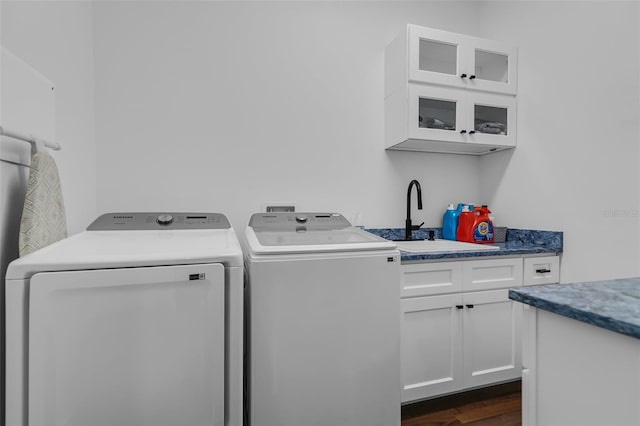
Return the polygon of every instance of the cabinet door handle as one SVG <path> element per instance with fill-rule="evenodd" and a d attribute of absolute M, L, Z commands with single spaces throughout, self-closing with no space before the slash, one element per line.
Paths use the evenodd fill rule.
<path fill-rule="evenodd" d="M 470 132 L 469 130 L 469 134 L 474 134 L 477 132 L 475 130 L 471 130 Z"/>
<path fill-rule="evenodd" d="M 540 274 L 549 273 L 551 272 L 551 270 L 547 268 L 539 268 L 541 269 L 536 269 L 536 273 Z"/>
<path fill-rule="evenodd" d="M 466 307 L 470 309 L 474 308 L 474 305 L 472 304 L 467 304 Z"/>
<path fill-rule="evenodd" d="M 474 75 L 470 75 L 469 78 L 471 80 L 475 79 L 477 77 Z"/>
<path fill-rule="evenodd" d="M 464 306 L 462 305 L 456 305 L 456 308 L 459 310 L 464 308 Z"/>
<path fill-rule="evenodd" d="M 465 130 L 461 130 L 460 133 L 463 134 L 467 133 L 467 131 Z"/>
<path fill-rule="evenodd" d="M 466 75 L 468 74 L 464 73 L 460 75 L 461 78 L 465 78 L 468 76 Z"/>

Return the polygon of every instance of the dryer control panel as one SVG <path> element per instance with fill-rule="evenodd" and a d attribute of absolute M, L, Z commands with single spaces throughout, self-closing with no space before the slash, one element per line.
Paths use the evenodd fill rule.
<path fill-rule="evenodd" d="M 127 212 L 123 213 L 108 213 L 102 215 L 89 225 L 87 231 L 139 230 L 175 230 L 198 229 L 229 229 L 231 226 L 225 215 L 218 213 L 202 213 L 138 212 Z"/>

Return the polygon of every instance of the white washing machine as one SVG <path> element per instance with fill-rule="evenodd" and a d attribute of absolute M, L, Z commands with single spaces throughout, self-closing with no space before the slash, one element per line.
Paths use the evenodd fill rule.
<path fill-rule="evenodd" d="M 8 267 L 6 279 L 6 426 L 163 426 L 242 425 L 243 289 L 242 252 L 234 231 L 226 217 L 215 213 L 112 213 L 100 216 L 85 231 L 12 262 Z"/>
<path fill-rule="evenodd" d="M 247 407 L 250 426 L 399 426 L 401 417 L 400 313 L 400 256 L 395 244 L 354 227 L 339 213 L 259 213 L 252 216 L 246 231 L 245 270 L 248 278 L 245 297 L 247 318 Z"/>

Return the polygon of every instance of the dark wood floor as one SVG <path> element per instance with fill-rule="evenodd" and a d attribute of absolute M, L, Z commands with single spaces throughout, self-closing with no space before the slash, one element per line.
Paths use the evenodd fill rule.
<path fill-rule="evenodd" d="M 462 425 L 485 426 L 521 426 L 521 381 L 505 384 L 434 399 L 413 404 L 402 407 L 402 426 L 447 426 Z"/>

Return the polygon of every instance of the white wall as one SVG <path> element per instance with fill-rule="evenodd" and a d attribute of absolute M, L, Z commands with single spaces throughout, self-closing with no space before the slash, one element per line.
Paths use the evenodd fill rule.
<path fill-rule="evenodd" d="M 0 46 L 0 122 L 5 130 L 12 130 L 35 134 L 44 139 L 51 140 L 55 138 L 55 97 L 52 83 L 47 79 L 3 46 Z M 0 135 L 0 277 L 4 278 L 8 264 L 19 256 L 18 247 L 20 224 L 24 205 L 31 154 L 31 145 L 15 139 Z M 4 299 L 4 280 L 0 278 L 0 302 Z M 4 303 L 0 307 L 0 324 L 4 318 Z M 0 328 L 0 335 L 2 335 L 4 328 Z M 5 352 L 0 352 L 1 359 Z M 0 346 L 4 345 L 2 339 Z"/>
<path fill-rule="evenodd" d="M 1 10 L 1 43 L 54 83 L 56 91 L 56 137 L 63 149 L 55 154 L 61 180 L 67 215 L 68 230 L 71 235 L 82 230 L 96 217 L 96 161 L 94 131 L 94 105 L 92 7 L 91 2 L 65 1 L 4 1 L 0 2 Z"/>
<path fill-rule="evenodd" d="M 95 145 L 94 141 L 92 27 L 91 4 L 78 2 L 16 2 L 2 0 L 0 4 L 0 43 L 54 83 L 56 88 L 55 117 L 56 137 L 63 145 L 63 150 L 54 154 L 59 168 L 65 200 L 69 233 L 74 233 L 83 230 L 96 213 L 95 180 Z M 18 255 L 18 229 L 26 185 L 27 171 L 26 167 L 2 162 L 0 166 L 0 199 L 11 204 L 0 206 L 0 272 L 1 331 L 2 339 L 0 359 L 4 361 L 4 274 L 8 263 Z M 2 371 L 0 382 L 0 424 L 4 424 L 4 371 Z M 15 130 L 38 134 L 38 129 L 15 128 Z M 12 111 L 5 111 L 5 118 Z"/>
<path fill-rule="evenodd" d="M 366 226 L 403 226 L 406 186 L 413 177 L 421 180 L 426 210 L 412 214 L 429 225 L 438 225 L 446 203 L 463 200 L 490 204 L 501 225 L 566 231 L 562 280 L 568 281 L 640 275 L 638 111 L 639 89 L 638 2 L 629 2 L 303 2 L 98 2 L 92 6 L 83 2 L 2 2 L 2 42 L 40 69 L 58 86 L 58 138 L 65 144 L 60 159 L 71 232 L 79 231 L 94 217 L 97 187 L 97 213 L 120 210 L 207 210 L 225 212 L 239 231 L 265 201 L 294 201 L 302 210 L 336 210 Z M 407 22 L 501 40 L 519 46 L 518 149 L 481 158 L 383 151 L 383 48 Z M 92 103 L 94 86 L 97 148 L 97 184 L 94 172 L 93 118 Z"/>
<path fill-rule="evenodd" d="M 481 198 L 487 200 L 507 226 L 564 230 L 564 249 L 561 280 L 568 282 L 640 275 L 640 191 L 639 158 L 640 131 L 639 2 L 486 2 L 480 35 L 510 42 L 519 47 L 518 114 L 518 148 L 511 153 L 500 153 L 482 158 Z"/>
<path fill-rule="evenodd" d="M 479 163 L 476 158 L 383 151 L 383 49 L 408 22 L 450 30 L 475 32 L 477 3 L 453 2 L 151 2 L 103 2 L 95 5 L 96 108 L 98 149 L 98 211 L 128 210 L 208 210 L 226 213 L 238 231 L 244 230 L 251 213 L 258 212 L 266 201 L 294 201 L 299 210 L 330 210 L 342 212 L 347 218 L 368 226 L 404 227 L 407 185 L 415 177 L 422 183 L 425 210 L 413 213 L 414 219 L 438 226 L 447 203 L 456 200 L 477 201 Z"/>

